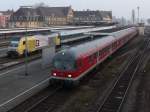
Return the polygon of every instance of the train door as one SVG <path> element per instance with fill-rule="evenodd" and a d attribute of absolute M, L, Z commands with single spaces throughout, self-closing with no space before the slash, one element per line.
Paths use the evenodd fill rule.
<path fill-rule="evenodd" d="M 55 37 L 55 42 L 56 46 L 60 46 L 61 44 L 61 35 L 59 33 L 58 36 Z"/>
<path fill-rule="evenodd" d="M 19 44 L 19 48 L 18 49 L 19 55 L 23 55 L 23 54 L 25 51 L 25 44 L 26 44 L 24 39 L 21 39 Z"/>
<path fill-rule="evenodd" d="M 39 47 L 40 43 L 40 41 L 38 40 L 35 41 L 35 46 L 38 47 Z"/>
<path fill-rule="evenodd" d="M 82 73 L 84 69 L 83 62 L 83 61 L 84 60 L 81 59 L 77 60 L 77 68 L 80 74 L 81 73 Z"/>
<path fill-rule="evenodd" d="M 36 41 L 35 39 L 32 39 L 28 40 L 28 48 L 29 52 L 31 52 L 35 51 Z"/>

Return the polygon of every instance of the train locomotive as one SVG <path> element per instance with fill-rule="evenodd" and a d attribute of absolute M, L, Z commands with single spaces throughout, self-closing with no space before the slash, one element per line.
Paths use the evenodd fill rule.
<path fill-rule="evenodd" d="M 42 49 L 42 47 L 47 46 L 48 46 L 48 39 L 52 37 L 56 37 L 54 38 L 55 40 L 58 35 L 59 34 L 52 34 L 50 35 L 41 35 L 27 36 L 27 53 L 29 54 Z M 8 50 L 7 55 L 10 57 L 18 57 L 24 55 L 26 51 L 26 37 L 12 37 L 10 44 L 8 47 Z"/>
<path fill-rule="evenodd" d="M 104 60 L 121 47 L 138 34 L 138 30 L 136 27 L 133 27 L 126 29 L 112 33 L 112 34 L 105 37 L 76 46 L 75 46 L 59 52 L 55 55 L 52 61 L 52 64 L 51 77 L 50 81 L 54 82 L 55 81 L 66 82 L 64 83 L 74 84 L 78 83 L 82 77 L 86 75 L 86 73 L 87 73 L 99 64 L 103 62 Z"/>

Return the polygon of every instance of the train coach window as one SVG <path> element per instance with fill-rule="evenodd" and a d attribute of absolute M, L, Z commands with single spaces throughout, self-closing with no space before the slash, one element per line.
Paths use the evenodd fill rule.
<path fill-rule="evenodd" d="M 97 57 L 97 53 L 92 54 L 94 55 L 89 56 L 89 63 L 93 63 L 94 61 Z"/>
<path fill-rule="evenodd" d="M 113 49 L 117 47 L 117 42 L 114 42 L 112 46 L 113 46 Z"/>
<path fill-rule="evenodd" d="M 39 46 L 40 44 L 39 40 L 36 40 L 36 46 Z"/>
<path fill-rule="evenodd" d="M 78 61 L 78 66 L 79 68 L 83 66 L 83 65 L 81 61 Z"/>
<path fill-rule="evenodd" d="M 110 48 L 110 46 L 107 46 L 106 48 L 106 52 L 109 52 Z"/>
<path fill-rule="evenodd" d="M 95 60 L 96 57 L 97 58 L 97 52 L 93 54 Z"/>

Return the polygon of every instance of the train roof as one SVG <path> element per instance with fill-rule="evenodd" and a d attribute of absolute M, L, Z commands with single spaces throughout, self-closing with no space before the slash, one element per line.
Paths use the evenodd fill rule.
<path fill-rule="evenodd" d="M 133 31 L 136 29 L 134 28 L 130 28 L 123 30 L 115 32 L 116 33 L 112 33 L 112 35 L 106 36 L 102 38 L 94 40 L 95 41 L 89 41 L 91 42 L 84 43 L 80 45 L 75 46 L 62 51 L 59 53 L 65 53 L 74 55 L 76 57 L 80 56 L 84 56 L 88 55 L 93 52 L 96 52 L 97 48 L 100 48 L 101 49 L 105 47 L 109 44 L 113 42 L 117 39 L 117 40 L 121 38 L 128 33 Z"/>
<path fill-rule="evenodd" d="M 110 26 L 106 27 L 98 27 L 94 28 L 80 29 L 68 31 L 61 31 L 59 32 L 62 37 L 65 36 L 69 36 L 70 35 L 84 33 L 88 32 L 99 31 L 109 29 L 115 28 L 117 26 Z"/>
<path fill-rule="evenodd" d="M 117 39 L 121 38 L 122 37 L 127 34 L 127 31 L 129 33 L 133 31 L 133 30 L 137 30 L 136 29 L 135 27 L 130 27 L 132 28 L 129 28 L 121 30 L 111 33 L 107 33 L 97 32 L 99 33 L 95 32 L 93 32 L 83 33 L 86 35 L 93 36 L 97 36 L 101 35 L 106 36 L 113 36 Z"/>
<path fill-rule="evenodd" d="M 110 43 L 116 40 L 115 39 L 113 36 L 106 36 L 106 37 L 99 39 L 89 42 L 76 46 L 69 48 L 60 52 L 61 53 L 65 53 L 70 54 L 71 53 L 73 55 L 76 57 L 83 55 L 82 56 L 88 55 L 88 51 L 89 53 L 92 52 L 96 52 L 93 50 L 96 50 L 98 48 L 102 48 L 106 46 Z M 69 51 L 70 53 L 68 53 Z"/>
<path fill-rule="evenodd" d="M 129 28 L 122 30 L 111 33 L 111 35 L 118 39 L 126 35 L 126 34 L 136 30 L 136 28 L 134 27 L 130 27 L 132 28 Z"/>

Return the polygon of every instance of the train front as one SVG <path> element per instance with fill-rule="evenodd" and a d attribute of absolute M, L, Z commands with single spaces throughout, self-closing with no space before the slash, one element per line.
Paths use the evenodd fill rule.
<path fill-rule="evenodd" d="M 20 37 L 12 37 L 12 38 L 8 47 L 8 50 L 7 55 L 10 57 L 18 57 L 19 55 L 18 51 L 18 47 L 20 42 Z"/>
<path fill-rule="evenodd" d="M 78 75 L 76 60 L 76 57 L 73 52 L 67 51 L 62 51 L 58 53 L 54 56 L 52 63 L 51 79 L 52 80 L 62 81 L 65 82 L 63 81 L 68 82 L 75 82 L 76 78 Z"/>

